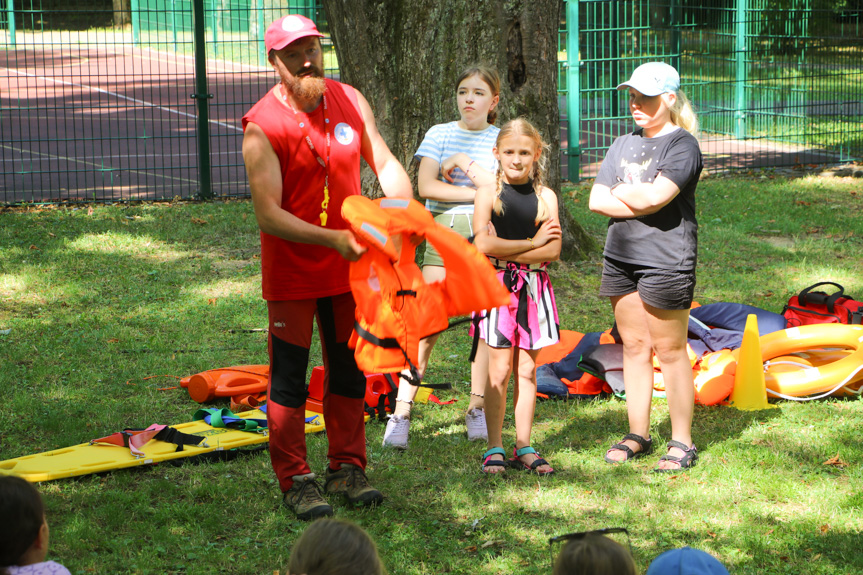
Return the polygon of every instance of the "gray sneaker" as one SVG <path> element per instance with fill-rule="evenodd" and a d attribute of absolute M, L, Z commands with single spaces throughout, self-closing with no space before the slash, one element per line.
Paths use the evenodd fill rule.
<path fill-rule="evenodd" d="M 467 436 L 469 441 L 488 441 L 486 419 L 484 409 L 480 408 L 475 408 L 469 411 L 468 411 L 465 418 L 467 430 Z"/>
<path fill-rule="evenodd" d="M 357 466 L 343 463 L 339 471 L 332 471 L 328 468 L 326 473 L 325 492 L 329 494 L 343 494 L 348 502 L 353 505 L 373 506 L 382 502 L 384 498 L 382 493 L 370 485 L 363 469 Z"/>
<path fill-rule="evenodd" d="M 283 504 L 294 512 L 299 519 L 307 521 L 321 517 L 333 516 L 333 509 L 322 496 L 320 487 L 315 478 L 315 474 L 293 476 L 293 486 L 283 495 Z"/>
<path fill-rule="evenodd" d="M 391 415 L 387 423 L 383 440 L 383 446 L 387 446 L 403 450 L 408 448 L 408 439 L 410 423 L 410 419 L 406 417 L 398 415 Z"/>

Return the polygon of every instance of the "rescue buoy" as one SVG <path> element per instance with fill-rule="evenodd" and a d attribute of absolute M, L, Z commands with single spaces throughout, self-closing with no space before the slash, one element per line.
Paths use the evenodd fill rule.
<path fill-rule="evenodd" d="M 776 374 L 788 372 L 794 372 L 823 366 L 845 358 L 854 352 L 849 349 L 820 349 L 793 353 L 777 357 L 764 363 L 765 374 Z M 830 395 L 836 396 L 858 396 L 863 394 L 863 370 L 844 386 Z"/>
<path fill-rule="evenodd" d="M 765 374 L 765 382 L 767 393 L 775 397 L 793 399 L 815 395 L 825 397 L 863 379 L 863 326 L 840 324 L 813 324 L 788 329 L 766 335 L 760 338 L 760 343 L 763 360 L 769 363 L 777 358 L 800 352 L 808 352 L 830 348 L 843 348 L 851 351 L 843 356 L 835 355 L 830 358 L 835 360 L 798 369 L 786 370 L 767 370 Z"/>

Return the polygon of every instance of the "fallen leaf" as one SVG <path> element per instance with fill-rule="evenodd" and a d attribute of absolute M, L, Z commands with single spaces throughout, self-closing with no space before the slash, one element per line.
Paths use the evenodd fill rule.
<path fill-rule="evenodd" d="M 217 298 L 209 298 L 208 301 L 208 305 L 215 305 L 217 302 Z"/>
<path fill-rule="evenodd" d="M 107 340 L 107 343 L 118 343 L 119 341 L 119 339 L 117 338 L 111 338 Z"/>
<path fill-rule="evenodd" d="M 477 547 L 474 545 L 465 548 L 465 551 L 470 552 L 472 553 L 477 551 Z"/>
<path fill-rule="evenodd" d="M 830 529 L 830 528 L 829 524 L 825 524 L 820 527 L 820 530 L 822 534 L 826 534 Z"/>
<path fill-rule="evenodd" d="M 830 465 L 839 468 L 847 467 L 849 465 L 839 458 L 838 454 L 822 463 L 825 465 Z"/>
<path fill-rule="evenodd" d="M 89 208 L 88 206 L 87 214 L 88 216 L 93 214 L 93 208 L 91 205 Z"/>
<path fill-rule="evenodd" d="M 715 539 L 717 536 L 714 532 L 708 531 L 707 534 L 711 537 Z"/>
<path fill-rule="evenodd" d="M 39 251 L 41 249 L 36 246 L 36 245 L 33 245 L 29 246 L 30 251 L 31 250 L 35 250 Z"/>
<path fill-rule="evenodd" d="M 204 220 L 196 217 L 192 217 L 191 220 L 194 223 L 201 225 L 206 225 L 207 223 L 208 222 Z"/>

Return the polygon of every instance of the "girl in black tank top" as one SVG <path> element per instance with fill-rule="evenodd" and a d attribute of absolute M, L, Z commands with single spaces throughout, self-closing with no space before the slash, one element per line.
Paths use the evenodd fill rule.
<path fill-rule="evenodd" d="M 532 238 L 540 227 L 534 220 L 538 211 L 538 197 L 534 188 L 534 182 L 530 179 L 527 183 L 514 185 L 507 182 L 502 182 L 502 189 L 499 197 L 504 207 L 503 211 L 500 215 L 493 211 L 491 217 L 491 221 L 495 228 L 498 237 L 506 239 L 515 239 Z"/>
<path fill-rule="evenodd" d="M 559 342 L 559 329 L 553 291 L 545 268 L 547 263 L 559 258 L 561 241 L 556 194 L 543 185 L 542 140 L 535 128 L 522 118 L 506 124 L 499 133 L 494 153 L 499 165 L 496 184 L 479 188 L 476 195 L 474 216 L 475 246 L 487 255 L 498 270 L 498 278 L 511 293 L 509 305 L 490 310 L 479 323 L 480 335 L 489 345 L 489 379 L 485 394 L 488 448 L 483 456 L 483 472 L 500 473 L 514 467 L 542 475 L 552 474 L 554 470 L 530 445 L 536 395 L 535 362 L 540 348 Z M 509 377 L 514 371 L 518 388 L 515 405 L 516 441 L 510 461 L 502 444 L 502 430 Z"/>

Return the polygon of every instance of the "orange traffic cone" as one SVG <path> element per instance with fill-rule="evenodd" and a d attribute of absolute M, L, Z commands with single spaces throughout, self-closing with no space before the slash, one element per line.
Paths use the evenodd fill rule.
<path fill-rule="evenodd" d="M 757 319 L 756 315 L 751 314 L 747 317 L 741 346 L 739 353 L 733 388 L 730 398 L 730 405 L 741 410 L 758 410 L 778 407 L 768 403 Z"/>

